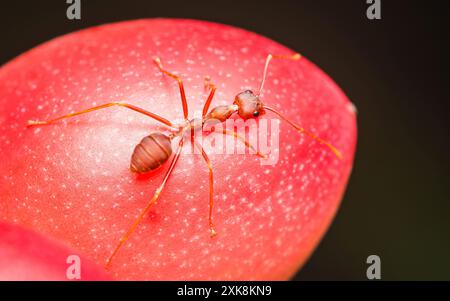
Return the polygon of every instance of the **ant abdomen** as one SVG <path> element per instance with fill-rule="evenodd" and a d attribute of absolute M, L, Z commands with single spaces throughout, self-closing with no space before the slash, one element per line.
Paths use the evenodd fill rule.
<path fill-rule="evenodd" d="M 171 138 L 159 132 L 155 132 L 144 138 L 142 140 L 135 148 L 132 155 L 130 167 L 130 170 L 135 173 L 144 173 L 148 172 L 157 168 L 166 162 L 172 153 Z"/>

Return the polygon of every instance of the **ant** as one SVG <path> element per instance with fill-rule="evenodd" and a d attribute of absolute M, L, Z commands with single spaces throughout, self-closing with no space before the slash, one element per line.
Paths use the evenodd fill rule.
<path fill-rule="evenodd" d="M 296 61 L 302 58 L 300 54 L 296 53 L 292 55 L 275 55 L 269 54 L 266 59 L 263 75 L 259 89 L 256 93 L 251 90 L 246 90 L 236 95 L 233 104 L 218 106 L 208 111 L 217 87 L 211 82 L 209 77 L 205 77 L 205 87 L 209 89 L 209 94 L 202 111 L 202 119 L 188 119 L 188 107 L 183 82 L 180 77 L 168 71 L 164 67 L 159 57 L 152 59 L 162 73 L 176 80 L 178 84 L 182 103 L 184 118 L 184 123 L 180 125 L 175 125 L 170 121 L 156 114 L 127 103 L 117 102 L 108 103 L 45 121 L 28 120 L 28 126 L 34 126 L 50 124 L 68 118 L 114 106 L 123 107 L 145 115 L 169 127 L 171 131 L 170 135 L 159 132 L 152 133 L 143 139 L 135 148 L 131 157 L 130 169 L 133 173 L 142 174 L 156 169 L 168 161 L 172 153 L 172 142 L 176 136 L 180 138 L 174 155 L 162 182 L 156 190 L 151 200 L 128 230 L 121 238 L 118 244 L 106 262 L 106 269 L 110 267 L 112 260 L 119 250 L 128 239 L 157 200 L 160 195 L 180 156 L 186 137 L 186 133 L 190 131 L 192 136 L 194 131 L 203 129 L 204 124 L 209 121 L 214 121 L 224 122 L 235 113 L 245 120 L 252 118 L 257 118 L 269 111 L 275 114 L 281 119 L 287 122 L 299 132 L 307 135 L 330 149 L 338 158 L 342 157 L 340 152 L 332 145 L 302 128 L 285 117 L 278 111 L 263 104 L 259 96 L 263 90 L 269 65 L 272 59 L 284 59 Z M 209 169 L 209 227 L 212 238 L 216 233 L 212 219 L 213 203 L 213 186 L 214 182 L 212 165 L 206 153 L 201 145 L 192 139 L 195 146 L 200 152 Z M 259 152 L 242 137 L 234 131 L 223 130 L 223 135 L 231 135 L 243 142 L 247 148 L 251 148 L 259 157 L 268 158 Z"/>

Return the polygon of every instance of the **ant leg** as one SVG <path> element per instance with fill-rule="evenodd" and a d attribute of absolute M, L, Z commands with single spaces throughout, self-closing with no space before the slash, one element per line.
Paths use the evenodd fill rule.
<path fill-rule="evenodd" d="M 272 112 L 279 116 L 281 119 L 287 122 L 297 130 L 298 132 L 303 133 L 312 138 L 321 144 L 326 146 L 328 148 L 340 159 L 342 159 L 342 155 L 341 152 L 328 142 L 324 140 L 305 130 L 305 129 L 289 120 L 279 112 L 276 110 L 270 107 L 264 106 L 264 109 Z"/>
<path fill-rule="evenodd" d="M 295 61 L 300 59 L 302 56 L 298 53 L 296 53 L 292 55 L 277 55 L 269 54 L 266 59 L 263 75 L 261 82 L 260 87 L 257 93 L 257 95 L 260 95 L 263 89 L 267 75 L 268 68 L 271 60 L 274 59 L 286 59 Z"/>
<path fill-rule="evenodd" d="M 155 57 L 153 60 L 161 72 L 177 80 L 179 87 L 182 102 L 184 117 L 186 120 L 188 117 L 188 109 L 186 97 L 183 83 L 181 78 L 180 77 L 175 75 L 164 69 L 161 61 L 159 57 Z"/>
<path fill-rule="evenodd" d="M 206 76 L 205 79 L 205 88 L 209 88 L 210 89 L 210 93 L 204 105 L 202 113 L 202 118 L 204 119 L 207 114 L 211 103 L 214 96 L 216 90 L 216 86 L 213 83 L 212 84 L 209 76 Z"/>
<path fill-rule="evenodd" d="M 150 201 L 135 221 L 125 234 L 121 238 L 118 244 L 111 255 L 108 259 L 106 263 L 106 270 L 111 266 L 112 260 L 119 250 L 128 239 L 133 232 L 134 232 L 136 228 L 141 222 L 143 218 L 148 212 L 153 205 L 154 205 L 163 189 L 177 162 L 180 156 L 183 145 L 185 139 L 181 138 L 177 151 L 173 158 L 169 168 L 167 171 L 162 183 L 160 185 L 156 190 L 151 200 Z"/>
<path fill-rule="evenodd" d="M 246 139 L 238 134 L 234 131 L 229 131 L 225 129 L 224 129 L 222 133 L 225 135 L 229 135 L 233 136 L 245 144 L 246 148 L 252 149 L 256 154 L 258 156 L 264 159 L 268 159 L 268 155 L 260 153 L 257 149 L 250 144 Z"/>
<path fill-rule="evenodd" d="M 172 123 L 168 120 L 158 115 L 127 103 L 113 102 L 112 103 L 108 103 L 81 111 L 76 112 L 65 115 L 57 118 L 44 121 L 28 120 L 28 126 L 44 125 L 48 124 L 68 118 L 87 113 L 106 108 L 114 106 L 118 106 L 127 108 L 145 115 L 150 117 L 170 127 L 173 127 Z"/>
<path fill-rule="evenodd" d="M 212 165 L 209 159 L 209 158 L 203 148 L 199 143 L 195 141 L 194 143 L 196 147 L 200 150 L 204 159 L 208 166 L 209 172 L 209 183 L 210 187 L 209 202 L 209 225 L 210 229 L 211 237 L 215 236 L 217 233 L 214 228 L 213 222 L 212 221 L 213 201 L 214 194 L 213 191 L 213 183 L 214 185 L 213 172 Z"/>

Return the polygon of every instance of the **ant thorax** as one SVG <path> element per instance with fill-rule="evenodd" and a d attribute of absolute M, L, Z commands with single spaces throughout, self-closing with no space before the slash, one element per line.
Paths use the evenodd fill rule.
<path fill-rule="evenodd" d="M 192 130 L 196 131 L 201 130 L 203 126 L 203 122 L 201 118 L 194 118 L 189 120 L 179 119 L 172 122 L 173 124 L 173 128 L 176 136 L 180 135 L 182 133 L 189 132 Z"/>

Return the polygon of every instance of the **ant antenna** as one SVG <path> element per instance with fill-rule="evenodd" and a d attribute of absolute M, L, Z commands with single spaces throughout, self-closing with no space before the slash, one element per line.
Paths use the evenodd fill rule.
<path fill-rule="evenodd" d="M 260 87 L 257 93 L 255 94 L 258 96 L 260 95 L 263 89 L 267 75 L 268 68 L 271 60 L 274 59 L 286 59 L 295 61 L 300 59 L 302 57 L 301 54 L 297 53 L 296 53 L 292 55 L 275 55 L 269 54 L 266 59 L 263 75 L 261 82 Z"/>
<path fill-rule="evenodd" d="M 279 116 L 281 119 L 287 122 L 297 130 L 298 132 L 303 133 L 312 138 L 321 144 L 325 145 L 327 147 L 340 159 L 342 159 L 342 155 L 340 151 L 338 150 L 332 145 L 324 140 L 305 130 L 305 129 L 294 123 L 281 114 L 281 113 L 274 109 L 270 107 L 264 106 L 264 109 L 272 112 Z"/>

